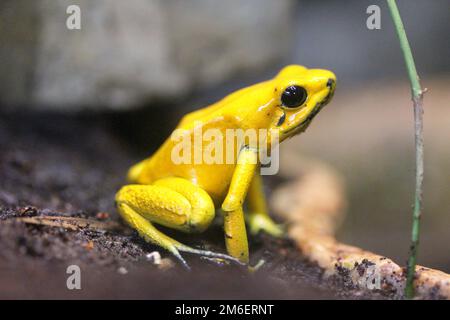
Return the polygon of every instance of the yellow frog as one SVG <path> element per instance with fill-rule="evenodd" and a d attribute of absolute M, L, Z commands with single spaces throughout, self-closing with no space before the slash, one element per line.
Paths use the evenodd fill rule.
<path fill-rule="evenodd" d="M 264 231 L 274 236 L 279 236 L 283 234 L 282 228 L 274 223 L 268 215 L 259 169 L 261 163 L 259 154 L 261 147 L 248 146 L 247 139 L 231 149 L 238 152 L 234 162 L 191 161 L 185 162 L 174 161 L 174 150 L 180 146 L 173 134 L 152 156 L 133 166 L 128 173 L 128 179 L 132 184 L 126 185 L 116 194 L 116 203 L 122 218 L 147 241 L 158 245 L 174 254 L 184 266 L 189 267 L 179 252 L 192 253 L 214 258 L 229 259 L 248 264 L 249 256 L 245 219 L 252 234 Z M 279 142 L 305 130 L 313 118 L 331 98 L 334 92 L 336 77 L 332 72 L 320 69 L 310 69 L 297 65 L 291 65 L 282 69 L 273 79 L 236 91 L 223 99 L 205 108 L 190 113 L 183 117 L 176 130 L 187 142 L 191 142 L 188 152 L 195 154 L 221 141 L 225 147 L 230 140 L 225 141 L 225 137 L 229 130 L 272 130 L 278 130 Z M 225 244 L 229 255 L 189 247 L 167 236 L 154 227 L 154 223 L 189 233 L 201 232 L 208 228 L 215 216 L 216 208 L 221 208 L 224 214 Z M 197 138 L 195 132 L 200 126 L 203 133 L 211 129 L 222 135 L 224 141 L 200 140 L 200 144 L 195 144 Z M 269 133 L 265 134 L 268 148 L 274 145 Z M 243 205 L 247 198 L 249 211 L 244 218 Z"/>

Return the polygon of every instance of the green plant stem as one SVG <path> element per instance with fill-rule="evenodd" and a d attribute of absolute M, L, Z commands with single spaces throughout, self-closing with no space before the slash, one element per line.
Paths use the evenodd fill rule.
<path fill-rule="evenodd" d="M 401 18 L 398 8 L 396 4 L 395 0 L 387 0 L 389 8 L 397 33 L 404 58 L 411 86 L 414 111 L 415 135 L 416 181 L 412 228 L 411 245 L 407 268 L 407 279 L 405 289 L 405 294 L 406 298 L 410 299 L 414 297 L 414 280 L 419 243 L 420 227 L 420 220 L 422 212 L 423 192 L 424 159 L 423 146 L 423 93 L 417 73 L 412 53 Z"/>

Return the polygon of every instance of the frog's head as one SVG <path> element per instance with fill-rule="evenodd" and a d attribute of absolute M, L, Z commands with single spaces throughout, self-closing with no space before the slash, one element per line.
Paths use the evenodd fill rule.
<path fill-rule="evenodd" d="M 336 76 L 331 71 L 320 69 L 308 69 L 302 66 L 296 65 L 291 65 L 282 69 L 272 81 L 274 99 L 273 112 L 274 117 L 269 127 L 280 130 L 280 140 L 283 140 L 296 134 L 304 131 L 322 108 L 329 102 L 333 95 L 336 81 Z"/>
<path fill-rule="evenodd" d="M 193 123 L 193 120 L 203 120 L 207 121 L 214 120 L 211 125 L 216 128 L 222 126 L 237 126 L 243 129 L 267 129 L 265 139 L 270 147 L 271 141 L 281 141 L 305 130 L 317 114 L 331 99 L 335 90 L 336 76 L 331 71 L 320 69 L 308 69 L 299 65 L 291 65 L 284 68 L 272 79 L 239 90 L 229 95 L 206 110 L 202 110 L 193 113 L 190 117 L 185 119 L 185 123 Z M 272 135 L 273 129 L 277 131 L 277 138 Z M 260 130 L 258 137 L 263 135 Z"/>

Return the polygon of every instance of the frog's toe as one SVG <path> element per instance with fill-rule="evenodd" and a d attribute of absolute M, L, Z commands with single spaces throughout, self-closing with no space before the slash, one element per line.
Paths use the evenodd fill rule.
<path fill-rule="evenodd" d="M 249 266 L 248 269 L 250 273 L 254 273 L 258 271 L 265 263 L 265 260 L 264 259 L 260 259 L 255 266 Z"/>
<path fill-rule="evenodd" d="M 170 247 L 169 250 L 181 264 L 186 270 L 190 271 L 191 269 L 189 265 L 186 261 L 181 255 L 179 251 L 176 247 Z"/>
<path fill-rule="evenodd" d="M 223 260 L 235 263 L 242 266 L 245 266 L 246 264 L 242 262 L 238 259 L 229 255 L 221 253 L 213 252 L 214 251 L 195 249 L 184 245 L 180 245 L 176 248 L 180 251 L 198 255 L 210 258 L 214 258 Z"/>
<path fill-rule="evenodd" d="M 261 214 L 256 213 L 250 215 L 248 219 L 249 228 L 251 234 L 255 235 L 262 231 L 272 236 L 277 237 L 283 237 L 285 234 L 284 226 L 280 224 L 276 224 L 269 216 Z"/>
<path fill-rule="evenodd" d="M 272 224 L 271 226 L 266 228 L 267 227 L 260 229 L 272 236 L 277 238 L 281 238 L 285 236 L 286 235 L 285 226 L 282 224 Z"/>

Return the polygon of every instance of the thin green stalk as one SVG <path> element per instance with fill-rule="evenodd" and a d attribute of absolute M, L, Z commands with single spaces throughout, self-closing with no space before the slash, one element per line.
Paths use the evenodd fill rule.
<path fill-rule="evenodd" d="M 397 6 L 395 0 L 387 0 L 390 12 L 396 29 L 411 85 L 413 106 L 414 107 L 415 139 L 416 177 L 415 196 L 412 227 L 411 245 L 407 268 L 407 279 L 405 289 L 405 294 L 406 298 L 410 299 L 414 297 L 414 280 L 419 243 L 420 227 L 420 220 L 422 212 L 423 192 L 423 172 L 424 174 L 423 155 L 423 91 L 420 84 L 413 57 L 399 11 Z"/>

